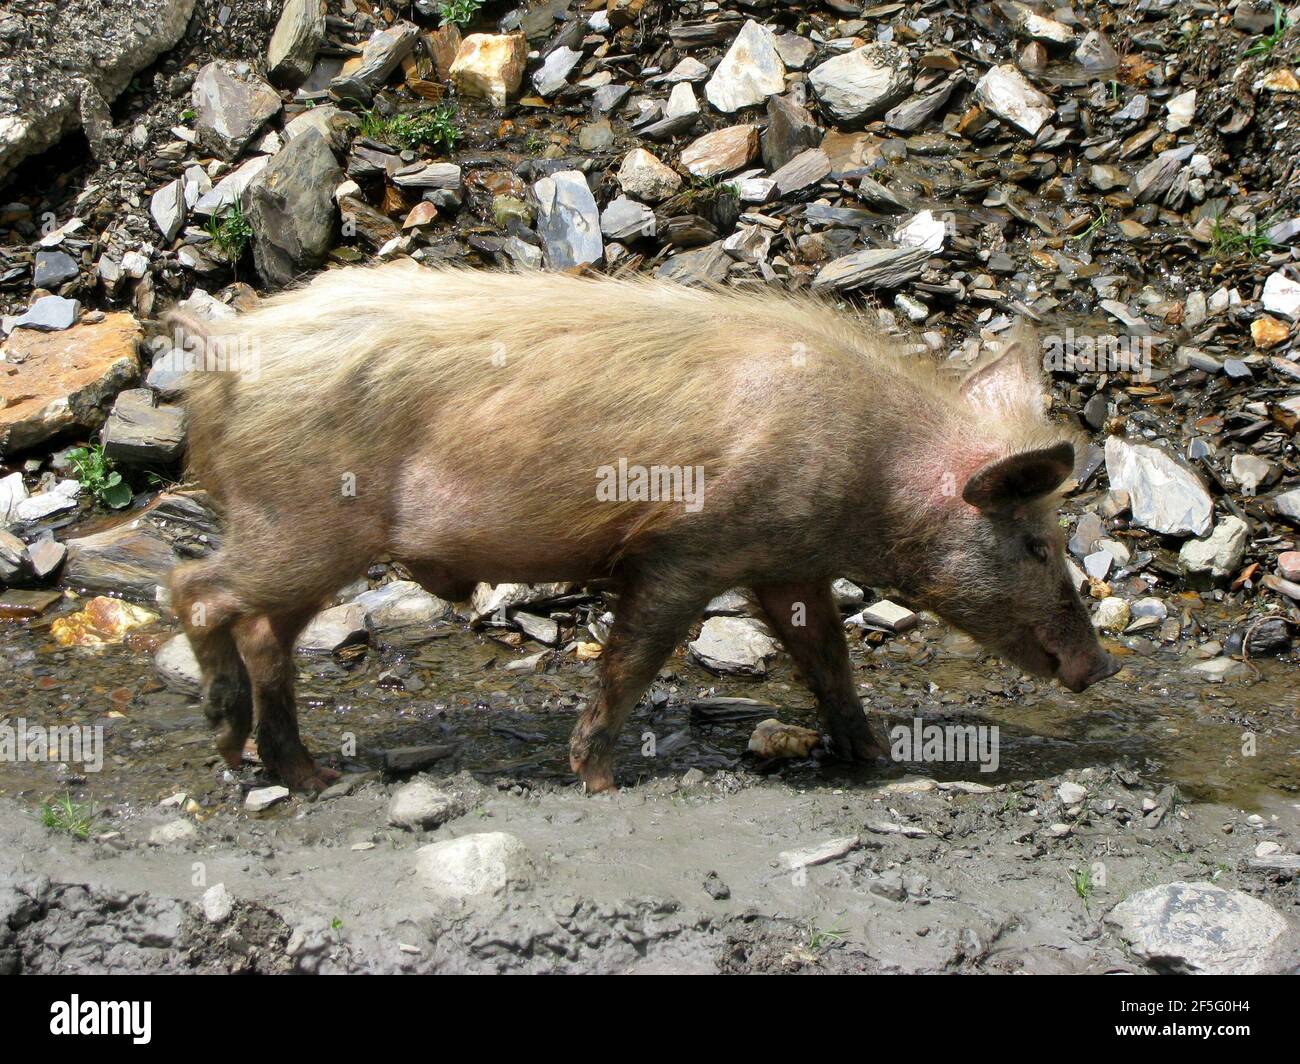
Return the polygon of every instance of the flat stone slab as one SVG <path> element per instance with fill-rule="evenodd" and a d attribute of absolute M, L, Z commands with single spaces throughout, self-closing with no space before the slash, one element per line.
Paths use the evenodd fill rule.
<path fill-rule="evenodd" d="M 60 332 L 16 329 L 0 350 L 0 455 L 28 449 L 74 427 L 93 429 L 104 423 L 112 398 L 139 378 L 140 365 L 136 350 L 141 328 L 130 313 L 108 313 L 101 322 L 79 324 Z"/>

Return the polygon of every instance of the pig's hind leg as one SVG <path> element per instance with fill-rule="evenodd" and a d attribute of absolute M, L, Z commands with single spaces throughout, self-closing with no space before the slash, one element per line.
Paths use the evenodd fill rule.
<path fill-rule="evenodd" d="M 614 789 L 614 745 L 626 721 L 644 691 L 710 598 L 701 582 L 674 572 L 625 569 L 611 632 L 601 656 L 597 694 L 577 722 L 570 742 L 570 764 L 591 794 Z"/>
<path fill-rule="evenodd" d="M 217 733 L 216 742 L 218 751 L 230 767 L 238 767 L 252 726 L 253 698 L 249 676 L 237 648 L 232 629 L 241 612 L 237 597 L 224 578 L 224 557 L 218 554 L 207 559 L 178 567 L 171 578 L 171 603 L 181 622 L 201 671 L 204 715 Z"/>
<path fill-rule="evenodd" d="M 336 771 L 318 766 L 301 740 L 295 706 L 293 653 L 296 639 L 315 612 L 313 608 L 298 607 L 249 617 L 236 626 L 236 638 L 251 681 L 258 752 L 266 769 L 293 790 L 313 792 L 322 790 L 339 777 Z"/>
<path fill-rule="evenodd" d="M 822 726 L 830 736 L 835 754 L 843 758 L 868 761 L 883 756 L 889 747 L 882 736 L 874 733 L 855 690 L 845 635 L 829 581 L 758 586 L 753 589 L 766 616 L 790 654 L 801 676 L 815 697 Z"/>

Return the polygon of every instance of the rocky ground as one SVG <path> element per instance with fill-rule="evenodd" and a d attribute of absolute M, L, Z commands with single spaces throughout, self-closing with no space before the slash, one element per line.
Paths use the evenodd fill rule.
<path fill-rule="evenodd" d="M 161 0 L 53 4 L 32 0 L 0 12 L 0 678 L 7 721 L 103 729 L 104 765 L 8 755 L 0 766 L 0 966 L 23 970 L 927 970 L 1054 971 L 1285 969 L 1294 966 L 1300 733 L 1293 638 L 1300 615 L 1300 368 L 1295 341 L 1300 310 L 1300 9 L 1251 3 L 732 3 L 555 0 L 530 6 Z M 333 265 L 398 257 L 471 266 L 654 272 L 678 281 L 806 287 L 873 311 L 919 356 L 963 367 L 1020 317 L 1038 325 L 1057 412 L 1093 440 L 1064 511 L 1074 572 L 1125 671 L 1079 698 L 1034 683 L 869 588 L 837 587 L 866 704 L 900 724 L 956 722 L 1002 729 L 997 769 L 899 754 L 894 771 L 848 772 L 819 761 L 806 699 L 743 596 L 725 596 L 660 676 L 626 736 L 624 792 L 589 800 L 567 783 L 562 740 L 590 680 L 613 605 L 597 588 L 482 586 L 471 603 L 443 603 L 379 563 L 303 635 L 304 732 L 348 776 L 337 793 L 314 805 L 268 790 L 254 763 L 237 775 L 215 765 L 196 705 L 193 663 L 160 591 L 170 566 L 219 542 L 220 521 L 181 469 L 185 430 L 170 342 L 153 323 L 174 302 L 203 317 L 233 315 L 276 288 Z M 1196 936 L 1220 928 L 1214 952 Z"/>

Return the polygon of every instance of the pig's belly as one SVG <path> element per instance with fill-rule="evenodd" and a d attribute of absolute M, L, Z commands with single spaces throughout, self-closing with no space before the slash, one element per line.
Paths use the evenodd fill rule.
<path fill-rule="evenodd" d="M 593 534 L 579 536 L 571 525 L 556 521 L 556 514 L 600 505 L 593 494 L 557 500 L 554 484 L 477 484 L 466 478 L 452 478 L 428 467 L 406 471 L 397 493 L 386 550 L 402 562 L 429 564 L 455 579 L 498 583 L 579 580 L 609 575 L 612 560 L 624 546 L 624 528 L 618 524 L 601 527 Z"/>

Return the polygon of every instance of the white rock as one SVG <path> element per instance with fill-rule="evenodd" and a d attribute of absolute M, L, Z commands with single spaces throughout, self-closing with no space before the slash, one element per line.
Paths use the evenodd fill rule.
<path fill-rule="evenodd" d="M 1226 656 L 1222 656 L 1193 664 L 1189 669 L 1207 683 L 1224 683 L 1247 679 L 1252 675 L 1250 668 L 1243 662 Z"/>
<path fill-rule="evenodd" d="M 1111 436 L 1105 444 L 1105 460 L 1111 488 L 1128 492 L 1135 523 L 1154 531 L 1177 535 L 1204 535 L 1211 527 L 1213 506 L 1211 498 L 1197 475 L 1156 447 Z"/>
<path fill-rule="evenodd" d="M 943 249 L 947 230 L 946 224 L 943 220 L 936 218 L 930 210 L 923 210 L 894 231 L 895 240 L 900 247 L 924 247 L 934 253 Z"/>
<path fill-rule="evenodd" d="M 664 110 L 665 117 L 670 119 L 699 113 L 699 105 L 691 85 L 685 82 L 681 82 L 674 86 L 670 94 Z"/>
<path fill-rule="evenodd" d="M 252 790 L 247 794 L 244 805 L 245 810 L 251 812 L 260 812 L 289 797 L 291 793 L 287 787 L 276 785 Z"/>
<path fill-rule="evenodd" d="M 184 221 L 185 215 L 184 183 L 178 178 L 165 185 L 153 194 L 150 201 L 150 215 L 167 243 L 174 239 Z"/>
<path fill-rule="evenodd" d="M 502 832 L 473 834 L 437 842 L 421 847 L 416 853 L 417 877 L 428 892 L 441 899 L 459 899 L 498 894 L 512 885 L 528 883 L 534 872 L 533 863 L 526 847 L 516 836 Z"/>
<path fill-rule="evenodd" d="M 187 636 L 182 633 L 165 642 L 155 653 L 154 662 L 156 670 L 165 685 L 172 689 L 191 696 L 199 695 L 201 687 L 201 671 Z"/>
<path fill-rule="evenodd" d="M 616 177 L 625 194 L 646 203 L 658 203 L 676 193 L 682 183 L 682 177 L 644 148 L 634 148 L 625 156 Z"/>
<path fill-rule="evenodd" d="M 167 823 L 153 828 L 149 835 L 149 844 L 164 846 L 192 839 L 197 835 L 197 829 L 191 821 L 183 818 L 178 818 Z"/>
<path fill-rule="evenodd" d="M 202 899 L 202 907 L 204 915 L 208 922 L 218 926 L 223 923 L 230 917 L 235 901 L 223 883 L 217 883 L 207 889 L 204 893 Z"/>
<path fill-rule="evenodd" d="M 1129 624 L 1131 612 L 1127 602 L 1117 596 L 1111 596 L 1099 602 L 1093 616 L 1093 624 L 1098 629 L 1114 633 L 1122 632 Z"/>
<path fill-rule="evenodd" d="M 883 599 L 865 608 L 851 619 L 849 623 L 855 623 L 861 626 L 883 628 L 893 632 L 904 632 L 914 626 L 917 620 L 916 614 L 904 607 L 887 599 Z"/>
<path fill-rule="evenodd" d="M 726 673 L 765 674 L 768 661 L 777 651 L 778 644 L 758 621 L 744 617 L 715 616 L 707 619 L 702 626 L 700 636 L 689 644 L 689 649 L 699 663 L 712 670 Z"/>
<path fill-rule="evenodd" d="M 1057 788 L 1057 797 L 1064 806 L 1072 806 L 1082 802 L 1087 795 L 1086 788 L 1074 782 L 1067 781 L 1061 783 Z"/>
<path fill-rule="evenodd" d="M 391 798 L 388 809 L 388 823 L 408 830 L 433 829 L 462 813 L 460 805 L 454 797 L 440 790 L 427 780 L 416 779 L 400 787 Z"/>
<path fill-rule="evenodd" d="M 788 869 L 795 870 L 820 865 L 844 856 L 861 846 L 861 837 L 855 835 L 830 839 L 824 842 L 800 849 L 780 852 L 777 857 Z"/>
<path fill-rule="evenodd" d="M 1167 113 L 1166 128 L 1171 132 L 1177 132 L 1189 127 L 1194 121 L 1197 91 L 1193 89 L 1171 98 L 1166 104 Z"/>
<path fill-rule="evenodd" d="M 903 100 L 910 91 L 912 82 L 907 54 L 894 46 L 868 45 L 851 52 L 833 57 L 820 64 L 809 73 L 809 81 L 818 99 L 831 116 L 842 121 L 852 121 L 877 116 Z"/>
<path fill-rule="evenodd" d="M 1249 529 L 1245 522 L 1234 516 L 1225 516 L 1215 527 L 1210 536 L 1204 539 L 1188 540 L 1182 547 L 1179 553 L 1180 564 L 1187 573 L 1198 574 L 1208 573 L 1217 580 L 1233 575 L 1240 569 L 1248 543 Z"/>
<path fill-rule="evenodd" d="M 1300 315 L 1300 283 L 1278 270 L 1266 279 L 1262 295 L 1263 308 L 1271 313 L 1281 314 L 1294 319 Z"/>
<path fill-rule="evenodd" d="M 0 529 L 16 520 L 16 512 L 18 505 L 28 498 L 28 493 L 23 480 L 22 472 L 14 472 L 0 480 Z"/>
<path fill-rule="evenodd" d="M 452 609 L 451 604 L 427 591 L 415 581 L 396 581 L 382 587 L 364 592 L 353 599 L 351 604 L 363 609 L 364 622 L 369 629 L 377 632 L 392 629 L 431 625 L 448 616 Z"/>
<path fill-rule="evenodd" d="M 761 104 L 768 96 L 783 92 L 785 85 L 785 67 L 777 51 L 773 33 L 753 20 L 749 20 L 744 25 L 721 62 L 715 69 L 705 88 L 706 97 L 715 108 L 726 113 Z"/>
<path fill-rule="evenodd" d="M 311 620 L 298 638 L 296 648 L 302 651 L 324 653 L 332 652 L 350 644 L 365 641 L 368 633 L 366 622 L 366 610 L 353 602 L 324 610 Z"/>
<path fill-rule="evenodd" d="M 976 85 L 976 98 L 992 113 L 1033 136 L 1049 121 L 1055 111 L 1050 99 L 1033 87 L 1020 71 L 1012 65 L 1002 65 L 991 68 Z"/>
<path fill-rule="evenodd" d="M 1140 891 L 1117 905 L 1106 918 L 1106 923 L 1117 930 L 1135 956 L 1158 971 L 1182 974 L 1278 974 L 1292 970 L 1296 962 L 1296 938 L 1286 919 L 1269 905 L 1242 892 L 1227 890 L 1209 883 L 1175 882 Z"/>

